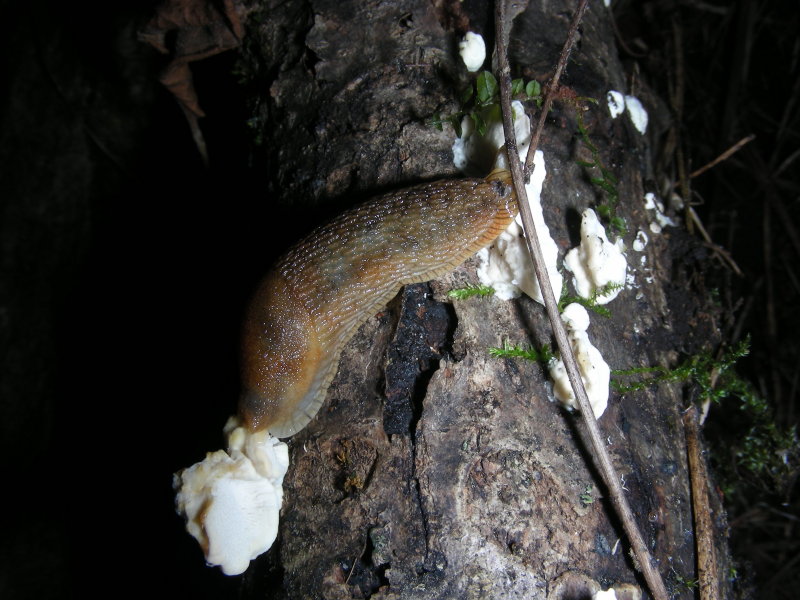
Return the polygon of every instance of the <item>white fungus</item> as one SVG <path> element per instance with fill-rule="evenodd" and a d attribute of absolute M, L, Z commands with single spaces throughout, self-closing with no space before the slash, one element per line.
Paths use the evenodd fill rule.
<path fill-rule="evenodd" d="M 565 308 L 561 316 L 567 330 L 570 343 L 575 354 L 579 369 L 595 418 L 599 418 L 606 409 L 609 395 L 610 369 L 597 348 L 591 344 L 587 332 L 589 317 L 585 307 L 573 302 Z M 574 394 L 563 362 L 559 357 L 550 362 L 549 371 L 554 383 L 554 396 L 563 404 L 573 409 L 577 408 Z"/>
<path fill-rule="evenodd" d="M 466 33 L 463 39 L 459 44 L 459 51 L 462 59 L 468 71 L 473 72 L 478 71 L 482 66 L 486 57 L 485 43 L 481 35 L 470 31 Z"/>
<path fill-rule="evenodd" d="M 497 296 L 502 299 L 511 299 L 519 296 L 521 292 L 543 304 L 542 294 L 534 273 L 522 232 L 520 216 L 490 247 L 481 250 L 477 255 L 479 260 L 478 275 L 481 282 L 494 288 Z M 573 303 L 562 313 L 595 416 L 599 417 L 606 408 L 609 390 L 610 370 L 599 351 L 590 343 L 586 330 L 589 324 L 588 315 L 583 307 Z M 610 282 L 624 284 L 627 266 L 621 246 L 609 242 L 593 211 L 587 210 L 584 221 L 594 220 L 594 224 L 582 229 L 582 238 L 592 238 L 575 251 L 576 256 L 584 256 L 584 264 L 581 268 L 590 286 L 601 287 Z M 506 153 L 499 151 L 505 143 L 500 121 L 487 123 L 486 133 L 483 137 L 476 133 L 471 119 L 465 118 L 462 124 L 462 136 L 453 143 L 454 162 L 459 169 L 489 164 L 493 158 L 495 168 L 508 168 Z M 551 284 L 555 293 L 559 294 L 562 287 L 562 277 L 557 268 L 558 249 L 543 218 L 541 197 L 546 171 L 543 153 L 538 149 L 534 156 L 534 170 L 526 190 Z M 549 369 L 555 382 L 554 389 L 557 399 L 574 407 L 574 397 L 562 361 L 554 359 Z M 530 137 L 530 122 L 521 103 L 513 102 L 514 125 L 521 158 L 526 155 Z M 607 303 L 618 294 L 616 290 L 596 300 Z M 593 291 L 590 287 L 585 296 L 589 297 Z"/>
<path fill-rule="evenodd" d="M 634 241 L 632 245 L 633 249 L 638 252 L 641 252 L 645 249 L 648 242 L 648 238 L 647 234 L 643 231 L 639 230 Z"/>
<path fill-rule="evenodd" d="M 220 566 L 226 575 L 236 575 L 245 571 L 252 560 L 270 548 L 277 535 L 279 515 L 282 499 L 282 482 L 289 465 L 288 446 L 264 431 L 251 433 L 239 425 L 238 420 L 232 416 L 225 428 L 229 446 L 228 451 L 209 452 L 204 460 L 175 474 L 176 509 L 186 520 L 186 529 L 199 543 L 209 564 Z"/>
<path fill-rule="evenodd" d="M 634 96 L 626 95 L 625 98 L 625 106 L 632 123 L 641 134 L 645 134 L 648 124 L 648 114 L 644 108 L 640 100 Z"/>
<path fill-rule="evenodd" d="M 468 170 L 478 171 L 484 174 L 491 170 L 491 165 L 506 167 L 505 152 L 500 153 L 505 143 L 502 121 L 498 119 L 487 121 L 484 135 L 478 134 L 475 129 L 473 120 L 468 116 L 464 116 L 461 125 L 462 135 L 455 140 L 452 147 L 454 164 L 460 171 Z M 530 121 L 521 102 L 513 101 L 511 106 L 513 114 L 515 133 L 520 149 L 520 155 L 524 157 L 528 146 L 523 147 L 523 143 L 527 143 L 530 133 Z"/>
<path fill-rule="evenodd" d="M 491 246 L 478 252 L 479 264 L 477 274 L 483 284 L 493 287 L 497 296 L 502 299 L 510 299 L 518 297 L 522 292 L 538 302 L 543 304 L 543 296 L 530 259 L 522 228 L 521 217 L 518 215 L 514 222 L 499 236 Z M 546 171 L 543 153 L 538 149 L 534 156 L 534 170 L 526 187 L 528 199 L 551 285 L 556 294 L 560 293 L 563 278 L 557 269 L 558 248 L 549 233 L 549 229 L 544 220 L 541 202 L 541 194 Z"/>
<path fill-rule="evenodd" d="M 624 95 L 617 91 L 611 90 L 607 92 L 607 103 L 610 115 L 611 115 L 612 119 L 616 119 L 625 109 L 625 104 Z"/>
<path fill-rule="evenodd" d="M 632 123 L 639 133 L 644 134 L 647 128 L 649 117 L 640 100 L 634 96 L 628 95 L 623 95 L 620 91 L 609 90 L 606 97 L 608 109 L 610 114 L 613 119 L 617 118 L 626 108 Z"/>
<path fill-rule="evenodd" d="M 573 273 L 573 283 L 578 294 L 584 298 L 590 298 L 597 290 L 610 285 L 614 287 L 596 298 L 597 304 L 606 304 L 615 298 L 625 284 L 627 264 L 623 251 L 621 238 L 615 245 L 608 240 L 605 230 L 592 209 L 586 209 L 582 214 L 580 246 L 569 251 L 564 260 L 565 268 Z"/>
<path fill-rule="evenodd" d="M 660 233 L 664 226 L 676 226 L 674 220 L 664 214 L 664 204 L 651 192 L 645 193 L 644 201 L 644 205 L 646 209 L 654 211 L 655 222 L 650 223 L 650 228 L 653 233 Z"/>
<path fill-rule="evenodd" d="M 609 588 L 611 589 L 605 591 L 601 590 L 594 592 L 592 596 L 592 600 L 616 600 L 617 598 L 614 588 Z"/>
<path fill-rule="evenodd" d="M 493 287 L 497 296 L 506 300 L 515 298 L 523 293 L 543 304 L 543 297 L 529 257 L 522 229 L 521 217 L 517 216 L 516 220 L 499 236 L 491 246 L 478 252 L 478 276 L 483 284 Z M 466 117 L 462 123 L 462 137 L 455 141 L 453 146 L 454 164 L 462 170 L 469 165 L 487 164 L 494 160 L 494 168 L 508 168 L 507 154 L 500 151 L 504 146 L 505 140 L 501 121 L 495 120 L 487 123 L 485 135 L 481 136 L 475 132 L 472 120 Z M 546 172 L 544 156 L 540 150 L 534 154 L 534 170 L 525 188 L 552 286 L 557 295 L 561 291 L 562 278 L 557 268 L 558 249 L 544 220 L 541 202 L 541 194 Z M 515 101 L 511 104 L 514 115 L 514 125 L 521 161 L 526 155 L 530 137 L 530 120 L 520 102 Z"/>
<path fill-rule="evenodd" d="M 644 197 L 644 208 L 650 210 L 654 210 L 663 211 L 663 204 L 657 198 L 655 194 L 651 192 L 647 192 Z"/>

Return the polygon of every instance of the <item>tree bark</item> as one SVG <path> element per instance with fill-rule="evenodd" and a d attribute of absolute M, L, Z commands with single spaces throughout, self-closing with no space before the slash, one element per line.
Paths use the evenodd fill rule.
<path fill-rule="evenodd" d="M 584 596 L 564 590 L 570 573 L 586 588 L 626 583 L 643 588 L 611 506 L 607 506 L 577 419 L 554 402 L 548 374 L 537 364 L 491 358 L 486 349 L 507 342 L 537 346 L 553 343 L 542 307 L 527 298 L 509 302 L 486 298 L 451 303 L 445 292 L 477 281 L 472 260 L 450 275 L 428 285 L 409 286 L 387 309 L 366 323 L 347 347 L 321 413 L 292 440 L 280 534 L 274 548 L 249 569 L 243 584 L 254 595 L 275 598 L 532 598 Z M 458 60 L 457 42 L 467 29 L 480 32 L 490 45 L 493 36 L 489 12 L 469 3 L 399 1 L 392 4 L 318 1 L 307 3 L 268 3 L 250 20 L 251 34 L 245 55 L 262 94 L 256 100 L 259 133 L 266 141 L 261 159 L 270 167 L 273 194 L 282 201 L 299 205 L 354 202 L 375 193 L 431 179 L 460 176 L 452 162 L 453 129 L 438 131 L 428 123 L 434 113 L 453 114 L 470 77 Z M 691 242 L 679 226 L 654 235 L 643 199 L 646 191 L 657 191 L 651 159 L 666 122 L 660 102 L 639 82 L 630 83 L 616 54 L 609 13 L 594 2 L 586 16 L 563 83 L 565 94 L 599 99 L 584 116 L 592 141 L 619 180 L 619 215 L 626 220 L 629 271 L 636 281 L 609 305 L 612 318 L 593 317 L 589 335 L 612 368 L 674 364 L 678 355 L 693 353 L 718 335 L 713 311 L 680 255 L 692 252 Z M 686 403 L 678 386 L 665 386 L 621 397 L 613 393 L 600 423 L 645 537 L 673 594 L 691 596 L 680 580 L 696 579 L 691 500 L 680 414 Z M 580 211 L 602 200 L 587 171 L 576 162 L 585 150 L 578 135 L 574 108 L 566 101 L 557 103 L 542 141 L 548 172 L 543 194 L 546 221 L 562 253 L 576 245 Z M 569 23 L 570 1 L 525 6 L 511 27 L 510 59 L 517 75 L 545 82 L 552 73 Z M 651 116 L 647 136 L 640 135 L 626 117 L 611 119 L 604 105 L 607 90 L 627 91 L 633 84 Z M 640 229 L 651 239 L 643 252 L 632 251 L 632 241 Z M 724 516 L 715 497 L 719 544 L 724 547 Z"/>
<path fill-rule="evenodd" d="M 473 260 L 438 281 L 406 288 L 386 309 L 364 324 L 345 350 L 323 410 L 292 440 L 279 539 L 240 579 L 204 567 L 201 554 L 172 510 L 171 474 L 220 445 L 219 428 L 235 409 L 237 334 L 247 295 L 274 255 L 327 216 L 376 194 L 429 180 L 464 176 L 452 164 L 453 129 L 430 126 L 433 114 L 452 115 L 471 78 L 458 59 L 457 42 L 469 28 L 492 42 L 491 8 L 478 1 L 253 0 L 233 83 L 233 52 L 193 65 L 211 167 L 204 170 L 179 108 L 157 82 L 160 58 L 134 34 L 148 20 L 135 3 L 120 9 L 108 3 L 65 4 L 39 0 L 5 11 L 14 31 L 3 39 L 3 78 L 12 92 L 2 107 L 2 288 L 0 296 L 2 475 L 14 504 L 0 550 L 0 597 L 62 598 L 85 594 L 85 589 L 198 598 L 569 598 L 621 583 L 643 587 L 612 509 L 607 506 L 577 419 L 554 402 L 548 375 L 539 364 L 489 358 L 487 348 L 504 344 L 553 344 L 542 306 L 526 298 L 511 302 L 482 297 L 453 303 L 445 292 L 477 281 Z M 567 94 L 599 99 L 584 115 L 591 139 L 617 178 L 629 265 L 636 282 L 609 305 L 611 319 L 593 318 L 588 334 L 612 368 L 674 363 L 717 339 L 716 312 L 702 281 L 703 253 L 679 225 L 653 235 L 642 197 L 661 181 L 651 168 L 666 121 L 658 99 L 624 69 L 616 53 L 609 12 L 593 1 L 563 81 Z M 679 386 L 612 397 L 600 422 L 648 543 L 674 597 L 692 597 L 679 581 L 697 578 L 681 411 L 688 402 Z M 548 173 L 543 192 L 546 220 L 562 254 L 578 243 L 579 212 L 602 201 L 600 192 L 576 160 L 585 157 L 572 104 L 557 101 L 542 141 Z M 573 2 L 556 0 L 524 6 L 511 27 L 510 57 L 515 76 L 547 82 L 565 37 Z M 639 134 L 625 116 L 612 120 L 603 106 L 608 89 L 635 93 L 651 114 L 647 137 Z M 721 573 L 726 572 L 724 512 L 712 494 Z M 639 229 L 650 237 L 643 253 L 631 249 Z M 473 165 L 469 176 L 484 176 L 489 165 Z"/>

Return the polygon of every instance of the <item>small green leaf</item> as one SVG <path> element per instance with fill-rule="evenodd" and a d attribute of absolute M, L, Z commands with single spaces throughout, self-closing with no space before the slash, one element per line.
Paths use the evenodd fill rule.
<path fill-rule="evenodd" d="M 491 101 L 496 94 L 498 89 L 498 85 L 496 80 L 492 73 L 488 71 L 482 71 L 478 76 L 476 83 L 478 96 L 478 100 L 481 104 L 485 104 Z"/>
<path fill-rule="evenodd" d="M 613 185 L 617 185 L 618 181 L 614 175 L 607 169 L 603 165 L 599 165 L 601 173 L 606 180 Z"/>
<path fill-rule="evenodd" d="M 484 111 L 484 117 L 486 121 L 491 122 L 502 123 L 502 111 L 500 105 L 497 103 L 490 105 L 487 110 Z"/>
<path fill-rule="evenodd" d="M 588 140 L 588 137 L 586 137 L 582 140 L 584 144 L 590 151 L 593 155 L 597 155 L 599 151 L 597 147 Z"/>
<path fill-rule="evenodd" d="M 486 124 L 479 112 L 473 111 L 470 116 L 475 124 L 476 131 L 480 136 L 484 136 L 486 132 Z"/>
<path fill-rule="evenodd" d="M 439 113 L 438 112 L 433 114 L 432 119 L 432 124 L 437 130 L 442 131 L 443 129 L 441 117 Z"/>
<path fill-rule="evenodd" d="M 583 493 L 579 495 L 580 500 L 583 505 L 586 506 L 594 502 L 593 493 L 593 488 L 592 484 L 588 484 L 585 488 Z"/>
<path fill-rule="evenodd" d="M 525 88 L 526 95 L 530 98 L 539 97 L 541 96 L 541 85 L 536 80 L 532 80 L 528 82 Z"/>
<path fill-rule="evenodd" d="M 612 184 L 602 178 L 591 178 L 591 182 L 599 187 L 611 195 L 616 195 L 616 190 Z"/>
<path fill-rule="evenodd" d="M 474 89 L 471 85 L 462 92 L 461 97 L 461 102 L 462 106 L 467 104 L 472 98 L 474 94 Z"/>
<path fill-rule="evenodd" d="M 522 78 L 512 80 L 511 88 L 511 92 L 512 96 L 519 94 L 523 91 L 524 87 L 524 82 Z"/>
<path fill-rule="evenodd" d="M 454 115 L 449 118 L 449 121 L 453 127 L 458 138 L 461 138 L 463 133 L 461 124 L 462 120 L 461 115 Z"/>
<path fill-rule="evenodd" d="M 627 226 L 624 218 L 615 216 L 610 221 L 611 224 L 617 232 L 623 235 L 627 232 Z"/>

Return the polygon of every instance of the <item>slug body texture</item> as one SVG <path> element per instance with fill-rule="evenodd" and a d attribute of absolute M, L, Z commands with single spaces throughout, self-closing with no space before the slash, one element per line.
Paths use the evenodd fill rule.
<path fill-rule="evenodd" d="M 274 437 L 287 437 L 301 430 L 318 412 L 337 369 L 342 348 L 365 320 L 376 313 L 406 284 L 427 281 L 449 272 L 495 239 L 516 217 L 517 205 L 508 172 L 500 170 L 483 179 L 444 180 L 405 189 L 375 198 L 345 213 L 296 244 L 276 264 L 257 289 L 245 318 L 242 346 L 242 392 L 239 411 L 246 426 L 253 431 L 267 429 Z"/>

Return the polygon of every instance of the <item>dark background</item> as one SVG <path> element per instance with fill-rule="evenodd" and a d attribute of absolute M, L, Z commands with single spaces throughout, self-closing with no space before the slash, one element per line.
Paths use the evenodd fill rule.
<path fill-rule="evenodd" d="M 297 235 L 298 225 L 276 226 L 281 219 L 247 168 L 249 143 L 242 93 L 231 73 L 236 53 L 214 57 L 195 67 L 197 89 L 209 118 L 203 123 L 212 165 L 205 169 L 177 104 L 156 80 L 166 59 L 136 39 L 136 30 L 151 17 L 152 7 L 140 2 L 4 3 L 2 53 L 2 132 L 0 184 L 2 211 L 2 425 L 2 486 L 7 504 L 0 529 L 0 598 L 51 598 L 166 594 L 170 597 L 215 597 L 235 595 L 240 581 L 205 567 L 201 552 L 173 510 L 172 473 L 201 459 L 206 451 L 222 447 L 222 424 L 234 410 L 238 391 L 237 350 L 240 316 L 250 290 L 277 250 Z"/>

